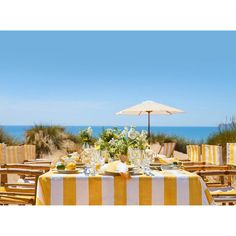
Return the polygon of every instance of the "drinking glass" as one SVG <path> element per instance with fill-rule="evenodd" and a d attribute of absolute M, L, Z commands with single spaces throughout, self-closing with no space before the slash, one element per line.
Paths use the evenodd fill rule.
<path fill-rule="evenodd" d="M 153 155 L 150 155 L 150 153 L 144 152 L 143 152 L 142 167 L 143 172 L 149 175 L 150 171 L 151 171 L 150 167 L 150 163 L 151 164 L 153 159 Z"/>

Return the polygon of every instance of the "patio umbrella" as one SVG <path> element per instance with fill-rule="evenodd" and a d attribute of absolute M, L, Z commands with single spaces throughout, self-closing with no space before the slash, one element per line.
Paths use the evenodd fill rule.
<path fill-rule="evenodd" d="M 151 101 L 145 101 L 140 104 L 136 105 L 116 113 L 118 115 L 138 115 L 136 116 L 144 115 L 148 115 L 148 138 L 150 141 L 150 133 L 151 135 L 150 128 L 150 118 L 151 114 L 170 115 L 178 113 L 182 113 L 185 112 L 179 109 L 175 108 L 165 105 Z"/>

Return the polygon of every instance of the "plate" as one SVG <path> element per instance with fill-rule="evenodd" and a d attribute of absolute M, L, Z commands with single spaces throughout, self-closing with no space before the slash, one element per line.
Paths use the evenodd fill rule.
<path fill-rule="evenodd" d="M 55 173 L 64 174 L 76 174 L 81 173 L 85 170 L 82 169 L 70 170 L 59 170 L 55 169 L 53 170 Z"/>

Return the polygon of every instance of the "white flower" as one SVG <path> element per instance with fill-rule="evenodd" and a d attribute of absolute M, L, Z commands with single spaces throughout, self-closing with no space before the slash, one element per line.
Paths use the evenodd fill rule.
<path fill-rule="evenodd" d="M 89 136 L 92 136 L 93 131 L 91 127 L 88 127 L 87 132 Z"/>
<path fill-rule="evenodd" d="M 105 130 L 109 133 L 113 133 L 113 130 L 109 128 L 110 129 Z"/>
<path fill-rule="evenodd" d="M 133 139 L 135 138 L 135 133 L 130 131 L 128 133 L 128 138 Z"/>
<path fill-rule="evenodd" d="M 143 130 L 142 130 L 140 135 L 141 139 L 146 139 L 147 137 L 147 131 Z"/>
<path fill-rule="evenodd" d="M 134 128 L 131 128 L 129 132 L 128 133 L 128 137 L 133 140 L 136 139 L 137 135 L 137 133 Z"/>
<path fill-rule="evenodd" d="M 116 143 L 116 142 L 113 137 L 109 142 L 110 145 L 115 145 Z"/>
<path fill-rule="evenodd" d="M 120 137 L 123 138 L 127 137 L 128 132 L 128 128 L 126 126 L 123 131 L 120 133 Z"/>

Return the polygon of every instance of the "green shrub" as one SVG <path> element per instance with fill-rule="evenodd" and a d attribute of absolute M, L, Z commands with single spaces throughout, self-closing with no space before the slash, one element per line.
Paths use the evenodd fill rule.
<path fill-rule="evenodd" d="M 19 144 L 18 140 L 6 133 L 4 129 L 2 128 L 0 128 L 0 143 L 4 143 L 8 145 L 15 145 Z"/>

